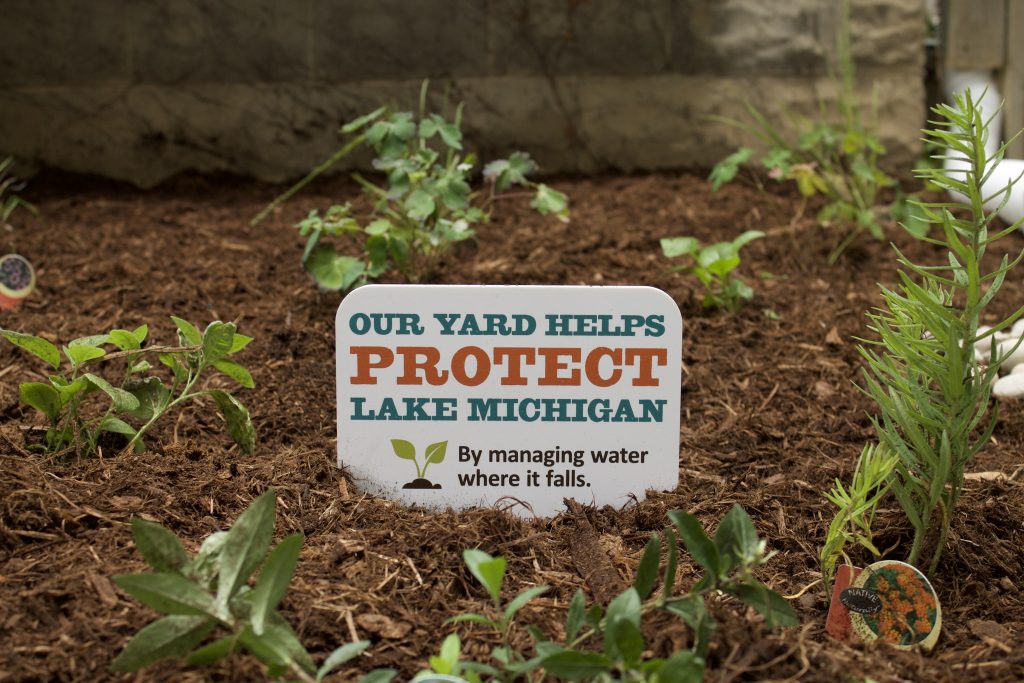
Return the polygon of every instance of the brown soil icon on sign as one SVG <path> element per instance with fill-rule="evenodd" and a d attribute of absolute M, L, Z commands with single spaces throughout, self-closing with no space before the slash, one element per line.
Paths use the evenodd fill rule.
<path fill-rule="evenodd" d="M 424 462 L 421 468 L 417 458 L 415 446 L 411 442 L 400 439 L 392 439 L 391 442 L 395 455 L 399 458 L 412 461 L 416 468 L 417 478 L 401 487 L 405 489 L 441 489 L 442 485 L 433 483 L 424 477 L 429 464 L 438 464 L 444 460 L 448 441 L 437 442 L 427 446 L 424 455 Z"/>

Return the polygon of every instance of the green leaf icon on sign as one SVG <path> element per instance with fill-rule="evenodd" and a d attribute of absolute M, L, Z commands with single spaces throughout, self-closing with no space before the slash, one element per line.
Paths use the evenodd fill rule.
<path fill-rule="evenodd" d="M 415 461 L 416 457 L 415 447 L 411 442 L 400 439 L 392 439 L 391 442 L 396 456 L 402 459 L 411 460 Z"/>
<path fill-rule="evenodd" d="M 429 464 L 437 464 L 442 462 L 445 457 L 447 445 L 447 441 L 430 444 L 426 449 L 425 454 L 426 463 Z M 426 468 L 425 464 L 424 471 Z"/>

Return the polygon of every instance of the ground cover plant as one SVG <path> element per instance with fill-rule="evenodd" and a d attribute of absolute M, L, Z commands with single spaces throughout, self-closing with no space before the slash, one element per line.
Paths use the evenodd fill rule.
<path fill-rule="evenodd" d="M 332 205 L 322 217 L 316 208 L 295 226 L 307 240 L 301 262 L 322 289 L 345 290 L 378 277 L 394 267 L 412 282 L 428 276 L 439 258 L 455 244 L 474 236 L 473 226 L 488 220 L 494 204 L 509 189 L 520 186 L 534 193 L 530 204 L 541 215 L 551 214 L 568 221 L 568 200 L 563 193 L 528 178 L 538 169 L 530 156 L 520 151 L 490 162 L 482 169 L 487 188 L 482 197 L 470 187 L 476 163 L 475 154 L 464 152 L 461 127 L 463 104 L 457 105 L 453 118 L 427 110 L 428 81 L 421 87 L 418 114 L 385 106 L 345 124 L 339 132 L 356 137 L 255 217 L 254 224 L 322 173 L 361 146 L 369 147 L 375 155 L 373 167 L 385 175 L 384 185 L 378 185 L 359 174 L 353 175 L 374 204 L 373 213 L 364 219 L 352 215 L 351 203 Z M 324 239 L 344 237 L 354 238 L 362 252 L 359 256 L 349 255 Z"/>
<path fill-rule="evenodd" d="M 762 143 L 765 149 L 759 154 L 749 147 L 742 147 L 719 162 L 709 176 L 713 192 L 737 176 L 741 167 L 759 156 L 759 166 L 775 181 L 793 183 L 803 197 L 822 196 L 826 203 L 816 216 L 823 226 L 836 224 L 846 231 L 827 257 L 832 264 L 859 235 L 866 232 L 879 241 L 884 237 L 882 222 L 894 211 L 909 217 L 903 198 L 894 208 L 880 203 L 881 189 L 895 187 L 897 182 L 880 167 L 879 162 L 886 150 L 875 130 L 877 115 L 873 106 L 869 116 L 865 117 L 855 91 L 855 75 L 850 43 L 849 2 L 844 0 L 836 45 L 836 67 L 833 77 L 837 92 L 833 111 L 822 103 L 818 120 L 787 122 L 798 132 L 794 140 L 761 112 L 748 104 L 749 120 L 722 118 L 717 119 L 740 128 Z"/>
<path fill-rule="evenodd" d="M 693 264 L 674 267 L 675 271 L 694 275 L 703 286 L 706 292 L 701 304 L 706 308 L 723 309 L 730 312 L 736 312 L 742 303 L 753 298 L 754 290 L 733 272 L 741 264 L 740 251 L 747 243 L 765 236 L 763 232 L 755 230 L 745 232 L 730 242 L 725 241 L 703 246 L 696 238 L 687 236 L 661 239 L 660 244 L 663 255 L 669 258 L 686 256 L 693 260 Z"/>
<path fill-rule="evenodd" d="M 246 650 L 266 666 L 268 674 L 277 679 L 286 676 L 307 683 L 318 683 L 333 670 L 362 653 L 369 645 L 368 641 L 351 642 L 334 649 L 318 668 L 291 627 L 275 609 L 287 592 L 303 542 L 302 534 L 291 534 L 269 551 L 276 515 L 276 495 L 272 488 L 254 500 L 227 531 L 217 532 L 205 539 L 195 557 L 190 557 L 174 533 L 157 523 L 138 518 L 131 520 L 135 545 L 154 571 L 116 576 L 113 580 L 124 591 L 165 616 L 143 628 L 131 639 L 110 666 L 114 672 L 132 672 L 169 657 L 185 657 L 188 665 L 205 666 L 231 656 L 237 651 Z M 361 680 L 388 683 L 396 672 L 382 669 L 370 673 Z M 211 635 L 222 630 L 229 633 L 200 647 Z M 251 588 L 247 581 L 258 570 L 258 579 Z"/>
<path fill-rule="evenodd" d="M 265 681 L 266 665 L 242 652 L 200 669 L 178 659 L 159 660 L 138 674 L 111 673 L 109 667 L 133 636 L 159 616 L 106 578 L 147 571 L 132 541 L 132 517 L 158 522 L 172 531 L 192 558 L 211 534 L 228 529 L 269 485 L 277 492 L 276 542 L 297 533 L 305 537 L 288 592 L 277 608 L 318 666 L 342 643 L 369 641 L 372 645 L 323 680 L 352 682 L 373 669 L 392 668 L 403 682 L 426 670 L 452 632 L 459 634 L 459 660 L 488 662 L 501 637 L 483 625 L 444 623 L 450 616 L 474 612 L 500 619 L 461 556 L 467 547 L 506 559 L 502 605 L 531 587 L 550 586 L 516 613 L 509 646 L 532 657 L 534 641 L 522 625 L 535 625 L 560 643 L 576 590 L 605 607 L 633 584 L 652 533 L 664 534 L 668 510 L 685 510 L 710 531 L 739 502 L 776 555 L 752 574 L 790 602 L 802 625 L 769 631 L 762 616 L 735 598 L 714 594 L 704 604 L 717 624 L 705 654 L 706 681 L 796 680 L 817 683 L 854 680 L 1016 683 L 1024 678 L 1023 507 L 1020 453 L 1024 452 L 1024 405 L 1004 401 L 990 443 L 969 462 L 935 585 L 943 604 L 943 634 L 930 655 L 836 644 L 823 631 L 826 601 L 818 558 L 834 508 L 823 496 L 837 478 L 848 483 L 863 445 L 879 440 L 867 415 L 877 409 L 851 382 L 864 364 L 852 339 L 865 336 L 864 313 L 879 304 L 877 283 L 898 286 L 891 249 L 875 240 L 859 240 L 835 267 L 825 265 L 834 238 L 807 215 L 792 224 L 801 197 L 782 185 L 761 190 L 736 182 L 711 195 L 706 180 L 686 172 L 556 180 L 551 184 L 573 198 L 573 223 L 542 220 L 523 197 L 510 198 L 478 232 L 464 258 L 446 260 L 435 281 L 456 284 L 650 284 L 680 302 L 685 321 L 679 460 L 680 486 L 599 510 L 580 505 L 549 519 L 514 518 L 497 509 L 429 513 L 371 496 L 335 465 L 334 318 L 338 300 L 310 288 L 307 274 L 288 263 L 305 245 L 292 226 L 308 212 L 295 201 L 252 231 L 247 221 L 273 198 L 274 189 L 240 180 L 188 175 L 147 193 L 94 179 L 40 176 L 31 184 L 41 217 L 19 212 L 18 249 L 40 266 L 42 286 L 16 310 L 0 312 L 0 326 L 62 341 L 89 330 L 129 329 L 173 311 L 194 322 L 243 313 L 240 330 L 256 339 L 238 355 L 258 382 L 241 394 L 261 437 L 256 455 L 243 458 L 225 435 L 217 411 L 179 410 L 152 425 L 144 453 L 78 460 L 29 453 L 23 426 L 45 422 L 17 396 L 19 383 L 46 380 L 45 363 L 0 341 L 0 668 L 14 680 L 119 681 L 133 676 L 153 681 Z M 774 320 L 751 305 L 732 315 L 703 315 L 700 281 L 669 272 L 657 248 L 665 234 L 685 233 L 708 245 L 749 228 L 774 235 L 743 247 L 741 269 L 775 275 L 757 285 L 757 300 L 778 313 Z M 640 620 L 646 659 L 665 659 L 692 646 L 692 629 L 676 615 L 653 609 Z M 891 496 L 876 511 L 872 542 L 880 551 L 905 552 L 914 531 Z M 322 206 L 361 196 L 361 187 L 337 176 L 309 185 L 305 201 Z M 1024 299 L 1024 282 L 1010 275 L 984 315 L 986 325 L 1008 316 Z M 896 231 L 890 237 L 916 263 L 941 263 L 941 248 Z M 676 590 L 689 591 L 705 573 L 692 554 L 679 548 Z M 992 248 L 981 259 L 987 273 L 1000 264 Z M 1010 252 L 1024 247 L 1024 235 L 1004 236 Z M 99 391 L 89 397 L 106 409 L 109 399 Z M 385 441 L 380 457 L 399 462 Z M 602 653 L 595 639 L 576 648 Z M 415 442 L 421 466 L 427 439 Z M 848 545 L 851 560 L 869 553 Z"/>
<path fill-rule="evenodd" d="M 1001 196 L 1003 205 L 1009 200 L 1012 182 L 993 197 L 983 196 L 982 188 L 1001 159 L 1006 145 L 989 158 L 984 147 L 989 134 L 984 116 L 969 90 L 951 105 L 941 104 L 932 110 L 941 119 L 926 133 L 949 155 L 968 164 L 967 170 L 924 169 L 923 176 L 939 188 L 967 197 L 963 202 L 945 198 L 920 204 L 925 220 L 938 228 L 936 236 L 922 239 L 941 248 L 940 265 L 923 265 L 895 249 L 900 267 L 898 287 L 882 287 L 885 307 L 869 314 L 870 328 L 881 340 L 860 347 L 867 364 L 864 374 L 864 389 L 878 405 L 879 415 L 872 418 L 881 443 L 898 458 L 888 484 L 915 531 L 907 559 L 911 565 L 926 559 L 929 574 L 937 570 L 963 486 L 965 466 L 990 439 L 998 419 L 996 408 L 989 412 L 990 389 L 1001 364 L 1020 344 L 992 345 L 986 364 L 979 363 L 974 345 L 1011 326 L 1024 311 L 1024 306 L 996 322 L 988 332 L 979 331 L 981 318 L 1024 253 L 1002 254 L 997 267 L 983 267 L 984 254 L 1021 226 L 994 227 L 997 210 L 987 211 L 984 203 Z"/>
<path fill-rule="evenodd" d="M 78 338 L 59 348 L 43 337 L 0 329 L 0 337 L 45 362 L 54 373 L 46 382 L 25 382 L 18 387 L 21 402 L 41 412 L 49 422 L 43 441 L 36 447 L 45 452 L 56 453 L 72 450 L 78 457 L 94 455 L 104 434 L 115 434 L 127 438 L 126 449 L 145 450 L 144 436 L 161 417 L 178 406 L 205 397 L 211 399 L 225 419 L 228 432 L 244 453 L 252 454 L 255 443 L 255 432 L 247 408 L 232 394 L 220 388 L 198 388 L 199 381 L 209 369 L 219 371 L 244 388 L 254 388 L 250 372 L 229 357 L 246 347 L 253 339 L 237 333 L 234 323 L 212 322 L 201 333 L 191 322 L 171 316 L 178 329 L 178 346 L 146 346 L 148 326 L 142 325 L 131 330 L 115 329 L 108 333 Z M 111 381 L 92 371 L 116 358 L 124 366 L 119 378 Z M 109 401 L 105 410 L 89 412 L 88 396 L 103 393 Z M 170 384 L 164 382 L 149 358 L 170 369 L 172 377 Z M 68 365 L 62 363 L 62 351 Z M 139 426 L 128 423 L 130 418 Z"/>

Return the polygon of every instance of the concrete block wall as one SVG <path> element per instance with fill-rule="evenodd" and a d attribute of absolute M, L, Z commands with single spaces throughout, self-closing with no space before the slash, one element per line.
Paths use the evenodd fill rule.
<path fill-rule="evenodd" d="M 516 149 L 528 150 L 548 172 L 655 169 L 712 164 L 744 140 L 743 133 L 708 119 L 709 115 L 741 116 L 747 101 L 771 115 L 816 115 L 819 101 L 835 92 L 825 67 L 839 21 L 839 0 L 215 0 L 2 0 L 0 8 L 0 152 L 59 168 L 110 176 L 148 187 L 182 170 L 227 171 L 274 181 L 296 178 L 339 146 L 339 124 L 389 101 L 412 108 L 422 79 L 433 78 L 432 96 L 438 104 L 446 87 L 466 105 L 465 129 L 471 144 L 486 157 Z M 862 101 L 877 97 L 879 126 L 897 166 L 916 156 L 924 113 L 923 68 L 924 9 L 922 0 L 853 0 L 852 32 Z"/>

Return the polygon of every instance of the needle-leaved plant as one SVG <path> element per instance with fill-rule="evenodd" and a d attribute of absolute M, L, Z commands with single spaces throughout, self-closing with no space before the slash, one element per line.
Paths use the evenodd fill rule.
<path fill-rule="evenodd" d="M 299 557 L 303 538 L 302 534 L 289 535 L 270 551 L 276 515 L 276 493 L 270 488 L 243 512 L 229 530 L 214 533 L 203 542 L 197 554 L 191 557 L 174 533 L 160 524 L 133 517 L 132 524 L 135 546 L 154 571 L 112 577 L 115 584 L 142 603 L 165 616 L 140 629 L 111 664 L 114 672 L 133 672 L 163 659 L 184 657 L 190 666 L 210 665 L 242 650 L 261 661 L 275 680 L 296 680 L 306 683 L 317 683 L 339 666 L 359 655 L 371 644 L 367 641 L 352 642 L 335 649 L 318 668 L 290 625 L 276 610 L 285 596 Z M 367 682 L 388 683 L 397 672 L 381 668 L 362 678 Z M 252 576 L 259 576 L 252 586 L 249 582 Z"/>
<path fill-rule="evenodd" d="M 124 436 L 128 447 L 140 452 L 145 448 L 143 437 L 160 418 L 176 407 L 203 398 L 211 399 L 225 419 L 228 432 L 244 453 L 252 454 L 255 444 L 255 433 L 247 408 L 228 390 L 200 386 L 200 380 L 215 371 L 225 375 L 244 388 L 255 387 L 251 374 L 231 357 L 250 343 L 253 338 L 237 333 L 234 323 L 212 322 L 202 332 L 188 321 L 171 316 L 178 330 L 178 346 L 145 346 L 149 326 L 143 325 L 132 330 L 115 329 L 105 334 L 77 338 L 60 348 L 42 337 L 0 329 L 1 337 L 47 363 L 52 373 L 45 382 L 26 382 L 18 387 L 21 401 L 42 413 L 50 421 L 41 447 L 44 452 L 59 452 L 71 449 L 80 457 L 94 454 L 104 433 Z M 116 359 L 124 366 L 118 377 L 98 374 L 101 365 L 107 367 Z M 170 382 L 160 375 L 150 359 L 169 369 Z M 102 396 L 107 402 L 97 408 L 91 401 L 91 396 Z"/>
<path fill-rule="evenodd" d="M 964 481 L 964 467 L 989 439 L 998 418 L 995 407 L 987 418 L 991 387 L 1002 361 L 1017 348 L 993 345 L 986 364 L 977 362 L 974 345 L 1009 327 L 1024 311 L 1024 307 L 979 335 L 979 318 L 1024 253 L 1012 258 L 1005 253 L 994 268 L 987 271 L 982 258 L 998 241 L 1019 229 L 1020 223 L 997 229 L 996 214 L 1009 199 L 1013 182 L 986 197 L 982 190 L 1004 154 L 1006 143 L 989 157 L 985 145 L 989 134 L 987 122 L 970 91 L 956 97 L 953 105 L 941 104 L 932 109 L 939 119 L 925 135 L 965 168 L 959 169 L 926 168 L 917 174 L 944 191 L 966 197 L 966 201 L 918 202 L 922 214 L 937 235 L 919 237 L 943 250 L 942 262 L 928 265 L 916 263 L 894 246 L 901 270 L 897 287 L 882 287 L 884 306 L 868 316 L 878 340 L 864 343 L 859 349 L 866 362 L 863 390 L 878 404 L 878 415 L 872 418 L 881 444 L 898 457 L 889 485 L 910 522 L 915 535 L 906 561 L 915 564 L 927 557 L 928 574 L 936 571 Z"/>

